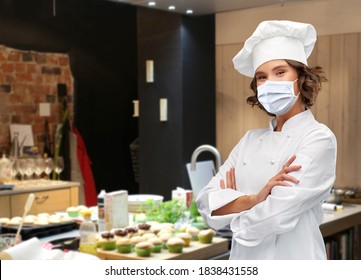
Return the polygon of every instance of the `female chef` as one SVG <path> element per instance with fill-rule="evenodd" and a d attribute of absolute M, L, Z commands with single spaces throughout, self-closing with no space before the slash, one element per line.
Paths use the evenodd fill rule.
<path fill-rule="evenodd" d="M 248 131 L 234 148 L 225 162 L 206 187 L 202 189 L 197 198 L 198 209 L 205 220 L 212 228 L 217 229 L 229 226 L 233 233 L 230 259 L 326 259 L 325 245 L 319 227 L 323 217 L 322 203 L 329 194 L 335 179 L 336 157 L 336 138 L 328 127 L 316 121 L 310 109 L 314 102 L 321 88 L 321 82 L 326 80 L 320 67 L 307 67 L 307 61 L 316 41 L 316 32 L 313 26 L 309 24 L 287 21 L 265 21 L 260 24 L 252 35 L 245 43 L 243 48 L 233 59 L 234 66 L 241 74 L 253 78 L 251 85 L 254 95 L 247 99 L 247 103 L 261 108 L 274 118 L 270 121 L 269 128 Z"/>

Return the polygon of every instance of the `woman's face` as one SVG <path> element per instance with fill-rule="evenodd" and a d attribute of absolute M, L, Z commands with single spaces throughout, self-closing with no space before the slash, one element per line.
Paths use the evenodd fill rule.
<path fill-rule="evenodd" d="M 298 77 L 296 69 L 291 66 L 284 60 L 272 60 L 263 64 L 258 67 L 255 74 L 255 78 L 257 83 L 257 87 L 263 84 L 266 80 L 275 81 L 295 81 Z M 298 84 L 296 81 L 294 84 L 294 92 L 297 93 L 299 92 Z"/>

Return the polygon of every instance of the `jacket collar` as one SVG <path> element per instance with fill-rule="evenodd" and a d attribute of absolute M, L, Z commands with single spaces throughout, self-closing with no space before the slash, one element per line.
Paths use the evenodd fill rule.
<path fill-rule="evenodd" d="M 296 115 L 295 115 L 286 121 L 283 126 L 281 132 L 290 132 L 296 130 L 303 129 L 301 128 L 305 127 L 310 124 L 315 122 L 315 119 L 311 111 L 312 110 L 306 110 Z M 273 132 L 277 125 L 277 120 L 278 119 L 274 118 L 270 120 L 269 125 L 269 127 Z"/>

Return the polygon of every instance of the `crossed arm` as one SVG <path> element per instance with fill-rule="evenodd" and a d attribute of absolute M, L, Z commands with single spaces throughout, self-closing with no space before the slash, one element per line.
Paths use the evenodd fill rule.
<path fill-rule="evenodd" d="M 279 186 L 292 187 L 287 181 L 295 183 L 299 183 L 299 180 L 292 176 L 288 175 L 288 173 L 294 171 L 298 171 L 302 167 L 299 165 L 291 165 L 297 157 L 294 155 L 289 159 L 278 173 L 270 179 L 266 185 L 257 194 L 247 195 L 241 196 L 227 204 L 213 211 L 212 212 L 212 216 L 227 215 L 225 214 L 237 213 L 251 208 L 261 202 L 264 201 L 271 192 L 272 188 L 275 186 Z M 227 188 L 236 190 L 235 170 L 232 167 L 226 174 L 226 182 L 222 178 L 220 181 L 220 186 L 223 190 Z"/>

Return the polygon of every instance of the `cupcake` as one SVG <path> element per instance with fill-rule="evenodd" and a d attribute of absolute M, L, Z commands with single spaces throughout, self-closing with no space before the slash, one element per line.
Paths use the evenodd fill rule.
<path fill-rule="evenodd" d="M 7 225 L 20 225 L 20 224 L 22 221 L 22 217 L 17 216 L 12 218 L 7 222 Z"/>
<path fill-rule="evenodd" d="M 100 243 L 101 248 L 104 250 L 112 250 L 116 249 L 116 241 L 114 237 L 114 234 L 109 232 L 105 232 L 101 234 L 101 238 L 102 238 L 99 243 Z"/>
<path fill-rule="evenodd" d="M 174 224 L 168 223 L 161 223 L 160 226 L 162 227 L 161 231 L 168 231 L 173 232 L 175 231 Z"/>
<path fill-rule="evenodd" d="M 139 236 L 134 236 L 130 238 L 130 241 L 133 247 L 135 247 L 136 244 L 141 242 L 146 241 L 143 237 Z"/>
<path fill-rule="evenodd" d="M 161 252 L 161 251 L 163 247 L 163 243 L 161 239 L 157 237 L 151 237 L 153 238 L 149 238 L 147 241 L 153 244 L 154 248 L 153 246 L 152 252 L 156 253 Z"/>
<path fill-rule="evenodd" d="M 124 238 L 127 237 L 127 233 L 125 229 L 115 229 L 113 232 L 115 236 L 116 239 Z"/>
<path fill-rule="evenodd" d="M 79 209 L 76 207 L 68 207 L 66 210 L 67 213 L 69 217 L 78 217 L 79 215 Z"/>
<path fill-rule="evenodd" d="M 156 221 L 147 221 L 146 224 L 151 226 L 150 230 L 151 228 L 151 231 L 153 226 L 157 226 L 161 224 L 160 223 Z"/>
<path fill-rule="evenodd" d="M 116 242 L 116 248 L 119 253 L 130 253 L 132 249 L 132 245 L 130 241 L 130 239 L 126 238 L 119 238 Z"/>
<path fill-rule="evenodd" d="M 75 208 L 77 208 L 80 214 L 81 214 L 86 211 L 89 210 L 87 206 L 83 205 L 79 205 Z"/>
<path fill-rule="evenodd" d="M 151 253 L 154 247 L 155 246 L 151 243 L 147 241 L 143 241 L 138 243 L 135 245 L 135 252 L 137 255 L 138 256 L 142 257 L 146 257 L 150 256 Z"/>
<path fill-rule="evenodd" d="M 200 243 L 212 243 L 212 240 L 214 236 L 214 231 L 212 229 L 209 229 L 205 230 L 201 230 L 198 235 L 198 239 Z"/>
<path fill-rule="evenodd" d="M 178 230 L 180 232 L 186 232 L 187 228 L 188 228 L 191 226 L 187 224 L 184 224 L 180 226 Z"/>
<path fill-rule="evenodd" d="M 174 229 L 174 224 L 172 223 L 161 223 L 161 225 L 163 228 L 167 228 Z"/>
<path fill-rule="evenodd" d="M 172 233 L 168 232 L 161 234 L 158 236 L 161 241 L 163 242 L 164 248 L 166 248 L 166 244 L 168 240 L 172 237 Z"/>
<path fill-rule="evenodd" d="M 156 234 L 157 234 L 162 230 L 162 226 L 158 223 L 159 224 L 152 224 L 150 229 L 151 231 L 152 232 Z"/>
<path fill-rule="evenodd" d="M 24 217 L 24 222 L 23 220 L 24 225 L 29 225 L 34 223 L 37 218 L 35 215 L 28 215 Z"/>
<path fill-rule="evenodd" d="M 181 233 L 177 233 L 176 236 L 176 237 L 181 238 L 184 242 L 185 243 L 184 246 L 187 247 L 189 246 L 192 239 L 192 236 L 190 234 L 183 232 L 179 232 Z"/>
<path fill-rule="evenodd" d="M 142 235 L 146 233 L 151 232 L 150 230 L 151 226 L 151 225 L 144 223 L 146 224 L 138 224 L 137 227 L 139 230 L 139 234 Z"/>
<path fill-rule="evenodd" d="M 61 216 L 60 221 L 60 223 L 63 223 L 74 222 L 74 219 L 68 216 Z"/>
<path fill-rule="evenodd" d="M 49 213 L 43 212 L 38 214 L 37 215 L 38 220 L 39 219 L 44 219 L 42 218 L 46 219 L 45 218 L 47 219 L 50 215 Z"/>
<path fill-rule="evenodd" d="M 10 220 L 10 219 L 6 217 L 2 217 L 1 219 L 0 217 L 0 225 L 3 224 L 7 224 Z"/>
<path fill-rule="evenodd" d="M 185 243 L 181 238 L 175 237 L 173 237 L 169 239 L 166 244 L 169 252 L 172 253 L 181 253 L 183 250 L 184 245 L 185 247 Z"/>
<path fill-rule="evenodd" d="M 143 234 L 142 237 L 147 240 L 151 238 L 156 237 L 157 236 L 153 233 L 150 232 Z"/>
<path fill-rule="evenodd" d="M 49 221 L 48 218 L 37 218 L 33 223 L 33 225 L 42 226 L 44 226 L 49 225 Z"/>
<path fill-rule="evenodd" d="M 137 227 L 126 227 L 125 229 L 129 238 L 133 237 L 134 236 L 138 236 L 140 235 L 138 231 L 139 231 Z"/>
<path fill-rule="evenodd" d="M 198 228 L 191 226 L 187 228 L 186 233 L 190 234 L 192 236 L 192 240 L 197 241 L 198 239 L 198 235 L 200 231 Z"/>
<path fill-rule="evenodd" d="M 52 224 L 59 224 L 61 221 L 61 217 L 60 215 L 52 214 L 54 215 L 50 215 L 48 219 L 49 223 Z"/>

